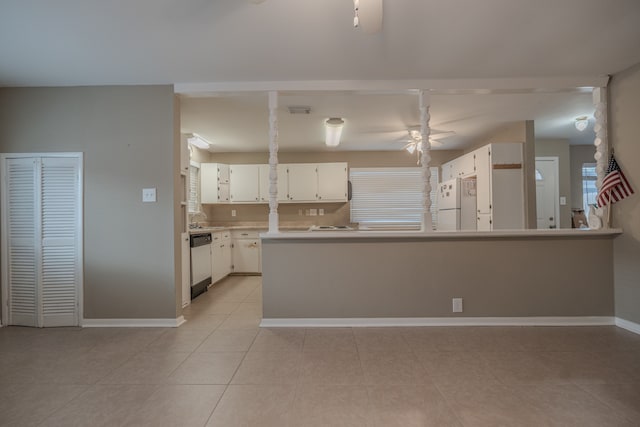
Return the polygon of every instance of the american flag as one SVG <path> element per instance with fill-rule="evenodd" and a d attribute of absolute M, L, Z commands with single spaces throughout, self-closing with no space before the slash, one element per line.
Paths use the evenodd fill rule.
<path fill-rule="evenodd" d="M 612 154 L 610 160 L 606 174 L 597 197 L 597 203 L 599 207 L 603 207 L 611 203 L 615 203 L 625 198 L 634 193 L 634 191 L 625 177 Z"/>

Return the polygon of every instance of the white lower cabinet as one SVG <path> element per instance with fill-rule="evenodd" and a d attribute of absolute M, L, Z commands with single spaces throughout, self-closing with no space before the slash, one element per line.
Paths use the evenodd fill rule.
<path fill-rule="evenodd" d="M 212 282 L 214 283 L 222 279 L 232 272 L 231 252 L 231 240 L 229 231 L 224 231 L 222 232 L 213 233 L 212 238 Z"/>
<path fill-rule="evenodd" d="M 238 230 L 233 232 L 232 239 L 232 260 L 234 273 L 261 273 L 261 244 L 259 236 L 259 231 L 255 230 Z"/>
<path fill-rule="evenodd" d="M 181 233 L 181 248 L 182 282 L 182 306 L 185 307 L 190 304 L 191 299 L 190 286 L 190 237 L 188 232 L 183 232 L 185 233 Z"/>

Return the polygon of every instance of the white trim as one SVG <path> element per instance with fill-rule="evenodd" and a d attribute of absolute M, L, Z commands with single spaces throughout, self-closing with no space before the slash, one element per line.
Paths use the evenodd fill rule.
<path fill-rule="evenodd" d="M 615 319 L 615 325 L 619 327 L 634 333 L 639 334 L 640 334 L 640 324 L 617 317 Z"/>
<path fill-rule="evenodd" d="M 266 318 L 261 320 L 260 327 L 396 327 L 419 326 L 591 326 L 614 325 L 614 317 L 608 316 L 579 316 L 575 317 L 459 317 L 403 318 Z"/>
<path fill-rule="evenodd" d="M 476 79 L 428 79 L 406 80 L 310 80 L 288 81 L 263 81 L 184 83 L 174 83 L 174 92 L 183 95 L 198 96 L 227 92 L 243 93 L 255 91 L 298 91 L 302 90 L 339 91 L 401 91 L 412 93 L 422 89 L 427 89 L 435 93 L 441 92 L 451 94 L 479 91 L 486 94 L 486 90 L 525 92 L 542 91 L 554 92 L 565 91 L 572 88 L 579 90 L 585 88 L 604 87 L 608 85 L 609 76 L 593 76 L 562 77 L 550 78 L 518 78 L 498 79 L 494 78 Z"/>
<path fill-rule="evenodd" d="M 176 318 L 144 319 L 83 319 L 82 327 L 158 327 L 178 327 L 186 322 L 183 315 Z"/>

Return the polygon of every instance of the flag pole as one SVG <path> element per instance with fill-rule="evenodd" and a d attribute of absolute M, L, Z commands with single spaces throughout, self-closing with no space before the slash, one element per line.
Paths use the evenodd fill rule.
<path fill-rule="evenodd" d="M 611 193 L 612 189 L 611 188 L 608 192 L 607 219 L 606 228 L 610 228 L 611 210 L 612 210 Z"/>

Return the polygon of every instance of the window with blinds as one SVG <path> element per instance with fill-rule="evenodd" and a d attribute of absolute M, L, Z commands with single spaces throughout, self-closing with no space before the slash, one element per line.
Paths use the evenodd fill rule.
<path fill-rule="evenodd" d="M 200 168 L 192 163 L 189 167 L 188 204 L 188 213 L 196 213 L 201 211 L 200 198 Z"/>
<path fill-rule="evenodd" d="M 421 167 L 413 168 L 350 168 L 350 179 L 352 187 L 351 211 L 351 222 L 371 227 L 380 226 L 417 226 L 421 225 L 423 181 Z M 431 212 L 434 230 L 437 222 L 437 202 L 436 191 L 438 180 L 438 167 L 431 167 Z"/>

